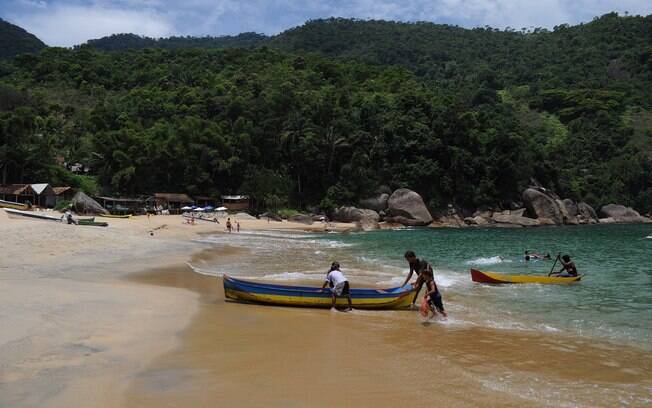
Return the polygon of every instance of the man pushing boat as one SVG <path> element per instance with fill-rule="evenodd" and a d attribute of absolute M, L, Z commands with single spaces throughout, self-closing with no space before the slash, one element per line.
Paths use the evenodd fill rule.
<path fill-rule="evenodd" d="M 417 280 L 413 285 L 416 289 L 414 297 L 410 306 L 414 307 L 416 300 L 421 289 L 425 283 L 434 280 L 433 268 L 427 261 L 417 258 L 414 252 L 415 251 L 407 250 L 404 256 L 408 263 L 409 263 L 410 269 L 408 276 L 402 286 L 405 286 L 410 280 L 414 272 L 417 274 Z"/>
<path fill-rule="evenodd" d="M 327 275 L 324 283 L 322 287 L 322 291 L 328 284 L 331 288 L 332 298 L 331 308 L 335 308 L 337 296 L 346 296 L 348 301 L 348 308 L 346 311 L 352 310 L 352 302 L 350 292 L 350 286 L 348 280 L 340 270 L 340 264 L 337 262 L 333 262 Z"/>

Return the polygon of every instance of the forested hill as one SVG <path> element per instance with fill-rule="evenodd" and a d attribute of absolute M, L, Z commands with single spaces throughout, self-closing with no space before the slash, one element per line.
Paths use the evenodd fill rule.
<path fill-rule="evenodd" d="M 34 35 L 29 33 L 23 29 L 8 22 L 0 18 L 0 59 L 14 56 L 23 53 L 35 52 L 47 46 Z"/>
<path fill-rule="evenodd" d="M 432 210 L 451 203 L 468 208 L 509 205 L 533 177 L 565 197 L 586 201 L 595 206 L 617 201 L 645 212 L 652 211 L 652 59 L 651 18 L 608 15 L 587 24 L 526 33 L 483 29 L 469 30 L 449 26 L 332 19 L 311 22 L 248 49 L 151 49 L 102 52 L 85 45 L 72 50 L 49 48 L 35 55 L 23 55 L 0 65 L 0 173 L 6 182 L 45 180 L 82 184 L 93 180 L 107 193 L 131 195 L 166 190 L 195 194 L 248 193 L 264 206 L 298 206 L 353 204 L 382 186 L 411 188 L 421 193 Z M 91 167 L 91 178 L 81 179 L 54 165 L 56 154 Z"/>
<path fill-rule="evenodd" d="M 149 48 L 177 49 L 192 48 L 248 48 L 260 45 L 268 38 L 263 35 L 255 33 L 243 33 L 236 36 L 206 37 L 173 37 L 157 39 L 133 34 L 116 34 L 98 39 L 90 40 L 77 48 L 92 48 L 104 51 L 119 51 Z"/>

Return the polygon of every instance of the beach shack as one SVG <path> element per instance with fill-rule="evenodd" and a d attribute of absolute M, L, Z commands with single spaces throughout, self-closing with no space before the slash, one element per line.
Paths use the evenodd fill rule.
<path fill-rule="evenodd" d="M 194 202 L 188 195 L 180 193 L 155 193 L 154 198 L 155 196 L 156 206 L 160 208 L 169 210 L 170 214 L 176 214 L 181 213 L 181 207 L 188 205 L 192 205 Z"/>
<path fill-rule="evenodd" d="M 49 208 L 53 208 L 56 204 L 55 200 L 55 196 L 53 188 L 47 183 L 39 183 L 35 184 L 31 184 L 30 186 L 33 191 L 36 194 L 35 201 L 32 203 L 40 207 Z"/>
<path fill-rule="evenodd" d="M 116 215 L 139 214 L 145 212 L 146 203 L 144 199 L 130 198 L 121 198 L 102 196 L 93 198 L 112 214 Z"/>
<path fill-rule="evenodd" d="M 250 203 L 249 196 L 245 195 L 226 195 L 221 197 L 222 199 L 222 206 L 226 207 L 230 211 L 247 211 L 250 207 Z"/>
<path fill-rule="evenodd" d="M 34 205 L 36 204 L 38 195 L 32 188 L 30 184 L 10 184 L 6 185 L 0 186 L 0 199 L 20 203 Z"/>
<path fill-rule="evenodd" d="M 207 207 L 207 206 L 215 208 L 219 207 L 220 203 L 220 202 L 219 198 L 215 197 L 203 196 L 194 196 L 195 204 L 200 207 Z"/>
<path fill-rule="evenodd" d="M 71 201 L 74 196 L 76 192 L 74 188 L 66 186 L 62 186 L 58 187 L 52 187 L 54 195 L 54 206 L 56 206 L 59 202 L 64 201 Z"/>

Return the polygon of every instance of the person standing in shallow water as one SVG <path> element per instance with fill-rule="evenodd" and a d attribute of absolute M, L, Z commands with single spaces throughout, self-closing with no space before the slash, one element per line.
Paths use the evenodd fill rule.
<path fill-rule="evenodd" d="M 414 297 L 412 301 L 412 306 L 414 306 L 420 291 L 424 284 L 434 279 L 432 266 L 427 261 L 417 258 L 415 253 L 409 249 L 404 256 L 410 267 L 409 273 L 405 281 L 402 286 L 405 286 L 410 280 L 414 272 L 417 274 L 417 280 L 413 285 L 416 289 Z"/>
<path fill-rule="evenodd" d="M 337 296 L 346 296 L 348 301 L 348 311 L 352 310 L 352 302 L 350 292 L 350 288 L 348 280 L 340 270 L 340 264 L 337 262 L 333 262 L 327 275 L 324 283 L 321 290 L 324 290 L 328 284 L 331 288 L 332 298 L 331 308 L 335 308 Z"/>
<path fill-rule="evenodd" d="M 231 217 L 227 218 L 226 224 L 226 228 L 229 234 L 230 233 L 232 232 L 232 226 L 230 218 Z"/>

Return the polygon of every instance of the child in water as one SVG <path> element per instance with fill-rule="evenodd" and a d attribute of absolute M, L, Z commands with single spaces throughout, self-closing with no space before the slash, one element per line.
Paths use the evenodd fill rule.
<path fill-rule="evenodd" d="M 435 281 L 433 279 L 426 282 L 428 291 L 424 297 L 422 305 L 420 311 L 423 317 L 427 317 L 429 312 L 429 311 L 433 313 L 433 317 L 439 312 L 443 317 L 447 317 L 447 313 L 444 309 L 441 293 L 439 291 Z"/>

